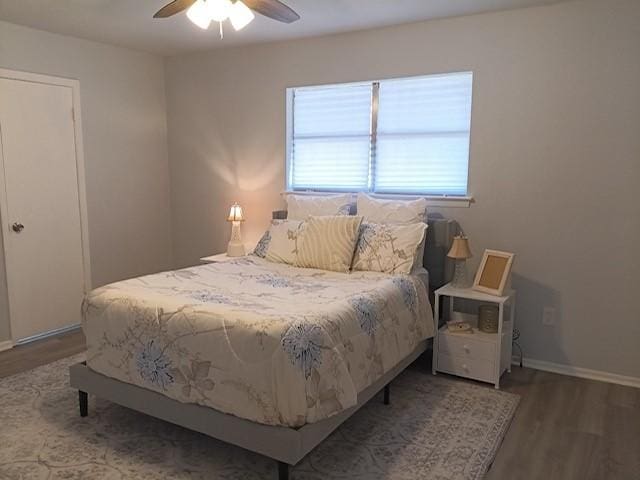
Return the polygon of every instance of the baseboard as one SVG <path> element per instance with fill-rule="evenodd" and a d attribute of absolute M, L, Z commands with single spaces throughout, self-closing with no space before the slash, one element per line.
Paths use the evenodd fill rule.
<path fill-rule="evenodd" d="M 60 328 L 50 331 L 38 334 L 28 337 L 22 339 L 15 342 L 15 345 L 20 345 L 43 339 L 75 330 L 80 328 L 80 324 L 74 324 Z"/>
<path fill-rule="evenodd" d="M 533 359 L 525 357 L 523 360 L 523 366 L 530 368 L 570 376 L 600 381 L 633 387 L 640 388 L 640 378 L 622 375 L 579 367 Z M 515 356 L 512 360 L 512 364 L 519 365 L 519 358 Z"/>
<path fill-rule="evenodd" d="M 9 340 L 5 341 L 0 342 L 0 352 L 11 349 L 14 346 L 13 341 Z"/>

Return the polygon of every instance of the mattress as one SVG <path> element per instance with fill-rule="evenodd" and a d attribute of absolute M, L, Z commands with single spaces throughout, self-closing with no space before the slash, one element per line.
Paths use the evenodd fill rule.
<path fill-rule="evenodd" d="M 263 424 L 295 427 L 325 419 L 356 404 L 358 393 L 374 382 L 415 349 L 419 342 L 434 335 L 433 318 L 425 285 L 418 275 L 392 275 L 370 272 L 337 273 L 272 263 L 250 255 L 231 261 L 165 272 L 114 283 L 94 290 L 86 296 L 83 305 L 83 329 L 87 339 L 87 366 L 98 373 L 161 393 L 180 402 L 199 404 Z"/>

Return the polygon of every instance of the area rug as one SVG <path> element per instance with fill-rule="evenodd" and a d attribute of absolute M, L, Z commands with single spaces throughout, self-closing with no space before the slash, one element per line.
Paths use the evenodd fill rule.
<path fill-rule="evenodd" d="M 77 392 L 69 387 L 68 367 L 83 359 L 81 354 L 20 374 L 0 380 L 0 479 L 22 480 L 131 479 L 222 479 L 265 480 L 278 478 L 275 461 L 205 436 L 90 396 L 89 417 L 81 418 L 78 413 Z M 346 422 L 290 472 L 294 480 L 346 479 L 355 480 L 383 479 L 406 480 L 431 479 L 481 479 L 490 466 L 513 417 L 519 400 L 518 396 L 486 387 L 429 374 L 411 367 L 392 382 L 391 405 L 384 406 L 380 395 L 372 400 Z"/>

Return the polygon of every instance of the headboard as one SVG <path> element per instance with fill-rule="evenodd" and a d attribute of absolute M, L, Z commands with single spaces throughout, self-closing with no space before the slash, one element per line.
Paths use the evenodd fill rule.
<path fill-rule="evenodd" d="M 429 281 L 431 289 L 434 290 L 442 286 L 451 280 L 453 268 L 451 262 L 446 256 L 452 242 L 454 236 L 459 233 L 459 226 L 455 220 L 447 219 L 438 214 L 430 214 L 427 221 L 428 225 L 423 264 L 429 273 Z M 279 210 L 272 213 L 272 219 L 283 220 L 287 218 L 287 210 Z M 355 207 L 350 213 L 354 214 Z"/>

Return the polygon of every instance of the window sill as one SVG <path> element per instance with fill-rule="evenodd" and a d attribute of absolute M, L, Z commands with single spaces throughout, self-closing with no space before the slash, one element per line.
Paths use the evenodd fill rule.
<path fill-rule="evenodd" d="M 368 194 L 375 198 L 386 199 L 409 200 L 424 198 L 427 200 L 427 205 L 431 207 L 456 208 L 469 208 L 471 204 L 476 202 L 472 196 L 458 196 L 436 195 L 401 194 Z M 288 190 L 280 193 L 284 196 L 290 194 L 312 196 L 323 196 L 351 193 L 355 202 L 357 193 L 345 192 L 308 191 L 294 191 Z"/>

